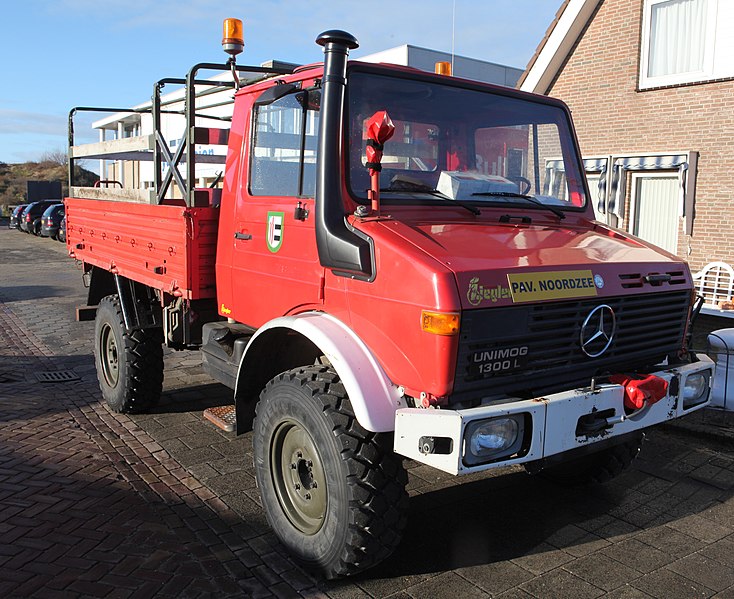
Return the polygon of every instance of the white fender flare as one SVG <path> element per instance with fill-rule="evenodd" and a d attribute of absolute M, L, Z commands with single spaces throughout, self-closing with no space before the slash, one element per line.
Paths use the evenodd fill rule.
<path fill-rule="evenodd" d="M 290 329 L 304 336 L 320 349 L 329 361 L 341 379 L 349 398 L 358 422 L 366 429 L 373 432 L 386 432 L 394 430 L 396 409 L 407 407 L 397 386 L 391 381 L 364 342 L 345 324 L 333 316 L 319 312 L 309 312 L 296 315 L 277 318 L 262 326 L 250 340 L 240 363 L 237 380 L 239 385 L 242 366 L 246 361 L 248 352 L 255 344 L 257 338 L 275 328 Z M 235 388 L 235 397 L 239 396 Z"/>

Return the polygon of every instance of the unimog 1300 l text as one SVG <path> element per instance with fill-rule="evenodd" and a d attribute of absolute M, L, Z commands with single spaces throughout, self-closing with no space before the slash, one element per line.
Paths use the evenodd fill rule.
<path fill-rule="evenodd" d="M 73 187 L 66 204 L 68 250 L 83 265 L 90 306 L 96 307 L 95 354 L 102 395 L 114 411 L 135 413 L 151 409 L 162 391 L 164 344 L 175 349 L 200 348 L 205 371 L 234 390 L 237 435 L 252 430 L 256 473 L 267 519 L 280 540 L 301 562 L 329 577 L 348 575 L 372 566 L 395 550 L 409 509 L 403 456 L 456 475 L 519 464 L 563 482 L 604 481 L 625 469 L 637 453 L 645 429 L 703 407 L 708 401 L 712 362 L 689 352 L 687 339 L 695 296 L 688 266 L 679 258 L 595 220 L 569 111 L 560 100 L 399 66 L 348 61 L 357 39 L 342 30 L 325 31 L 316 39 L 326 53 L 323 65 L 243 67 L 233 59 L 242 48 L 241 22 L 225 21 L 226 64 L 199 63 L 184 78 L 159 80 L 149 106 L 126 110 L 151 125 L 152 133 L 75 147 L 72 118 L 82 107 L 70 113 L 70 177 L 75 159 L 133 160 L 132 174 L 147 160 L 154 179 L 149 189 L 105 184 L 93 189 Z M 224 162 L 223 179 L 197 188 L 197 163 Z M 180 139 L 168 142 L 161 123 L 175 113 L 185 120 Z M 164 85 L 180 85 L 179 110 L 160 94 Z M 233 103 L 229 117 L 212 98 L 224 95 Z M 196 78 L 202 70 L 224 71 L 211 79 Z M 197 151 L 197 143 L 222 151 Z"/>

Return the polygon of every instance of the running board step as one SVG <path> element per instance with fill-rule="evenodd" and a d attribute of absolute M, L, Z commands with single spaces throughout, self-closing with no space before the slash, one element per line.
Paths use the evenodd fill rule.
<path fill-rule="evenodd" d="M 236 428 L 236 414 L 235 405 L 228 405 L 224 406 L 218 406 L 205 409 L 203 413 L 204 418 L 208 420 L 218 427 L 226 432 L 234 432 Z"/>

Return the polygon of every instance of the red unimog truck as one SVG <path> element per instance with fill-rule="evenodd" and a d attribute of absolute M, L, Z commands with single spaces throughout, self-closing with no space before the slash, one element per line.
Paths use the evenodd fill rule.
<path fill-rule="evenodd" d="M 83 262 L 90 306 L 96 311 L 95 354 L 102 395 L 115 412 L 144 412 L 157 402 L 163 381 L 162 344 L 175 349 L 200 348 L 206 372 L 234 390 L 237 434 L 253 430 L 256 474 L 268 520 L 282 543 L 303 563 L 329 577 L 353 574 L 382 561 L 398 545 L 408 510 L 403 456 L 457 475 L 517 464 L 566 483 L 610 479 L 628 466 L 639 450 L 644 429 L 702 408 L 708 401 L 712 362 L 686 348 L 695 297 L 688 265 L 677 257 L 595 220 L 569 111 L 563 102 L 506 88 L 396 66 L 347 61 L 357 40 L 345 31 L 329 30 L 316 39 L 325 51 L 325 63 L 289 69 L 236 66 L 234 56 L 242 47 L 240 25 L 225 22 L 225 47 L 232 55 L 226 65 L 199 64 L 184 78 L 158 81 L 150 107 L 131 110 L 151 117 L 155 133 L 76 147 L 70 130 L 70 164 L 80 158 L 152 160 L 156 178 L 152 189 L 73 188 L 66 204 L 69 255 Z M 186 126 L 179 144 L 172 148 L 160 130 L 167 105 L 159 93 L 164 84 L 184 84 Z M 197 188 L 196 161 L 217 156 L 195 153 L 198 142 L 227 146 L 221 187 Z M 201 108 L 208 93 L 225 89 L 235 98 L 231 121 Z M 220 68 L 229 78 L 197 79 L 197 72 Z M 266 75 L 240 83 L 241 73 Z"/>

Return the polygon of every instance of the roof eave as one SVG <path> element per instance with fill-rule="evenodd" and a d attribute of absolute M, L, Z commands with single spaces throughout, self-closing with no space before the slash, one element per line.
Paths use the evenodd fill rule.
<path fill-rule="evenodd" d="M 567 58 L 577 40 L 584 30 L 602 0 L 565 0 L 530 62 L 525 72 L 518 82 L 519 89 L 536 93 L 547 94 L 551 85 Z"/>

